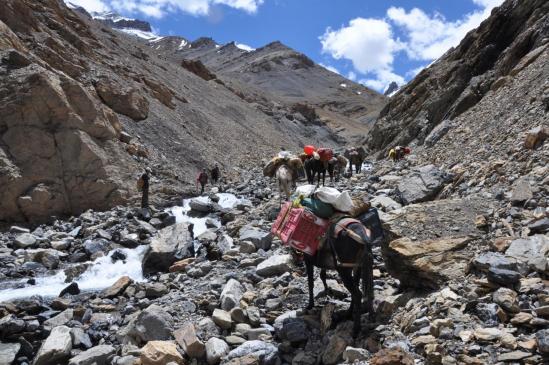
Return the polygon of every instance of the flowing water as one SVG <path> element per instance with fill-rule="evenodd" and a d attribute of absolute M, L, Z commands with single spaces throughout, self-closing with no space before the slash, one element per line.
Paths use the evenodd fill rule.
<path fill-rule="evenodd" d="M 148 246 L 144 244 L 134 249 L 124 248 L 117 249 L 125 254 L 126 259 L 113 261 L 111 257 L 115 250 L 110 251 L 108 255 L 95 259 L 85 272 L 75 280 L 81 290 L 86 291 L 100 290 L 109 287 L 122 276 L 128 276 L 136 281 L 144 281 L 142 269 L 142 260 Z M 44 297 L 55 297 L 69 284 L 65 282 L 66 276 L 64 271 L 60 270 L 54 275 L 35 278 L 35 285 L 27 284 L 27 278 L 2 283 L 2 287 L 10 289 L 0 290 L 0 302 L 31 297 L 37 295 Z M 185 199 L 182 206 L 173 207 L 168 209 L 176 216 L 176 222 L 190 222 L 194 224 L 194 231 L 195 238 L 207 230 L 206 225 L 207 216 L 196 216 L 191 213 L 190 204 L 191 199 Z M 218 193 L 219 205 L 224 208 L 233 208 L 240 201 L 235 195 L 224 193 Z M 208 197 L 193 198 L 205 202 L 210 202 Z M 219 220 L 213 220 L 214 224 L 220 226 Z"/>

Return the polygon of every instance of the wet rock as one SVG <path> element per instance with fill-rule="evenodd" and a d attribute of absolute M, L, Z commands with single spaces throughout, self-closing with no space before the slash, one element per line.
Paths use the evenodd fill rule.
<path fill-rule="evenodd" d="M 432 240 L 419 241 L 413 241 L 409 238 L 402 238 L 391 241 L 388 246 L 387 253 L 387 261 L 391 274 L 400 280 L 402 284 L 407 286 L 437 288 L 441 285 L 445 285 L 449 280 L 461 278 L 465 273 L 470 257 L 464 252 L 460 250 L 466 247 L 471 240 L 471 237 L 458 237 L 456 238 L 444 238 Z"/>
<path fill-rule="evenodd" d="M 75 282 L 73 282 L 65 288 L 60 292 L 59 297 L 63 297 L 65 294 L 76 295 L 80 293 L 80 290 L 77 283 Z"/>
<path fill-rule="evenodd" d="M 179 329 L 174 332 L 174 337 L 177 342 L 188 356 L 192 358 L 202 358 L 205 353 L 205 345 L 197 336 L 194 324 L 187 322 Z"/>
<path fill-rule="evenodd" d="M 49 336 L 42 344 L 37 353 L 34 361 L 34 365 L 47 365 L 65 361 L 69 357 L 72 346 L 72 341 L 70 333 L 70 328 L 66 326 L 59 326 L 54 328 L 53 328 Z"/>
<path fill-rule="evenodd" d="M 506 311 L 510 313 L 518 313 L 520 310 L 517 299 L 517 293 L 510 289 L 506 288 L 500 288 L 492 294 L 492 300 Z"/>
<path fill-rule="evenodd" d="M 9 365 L 13 363 L 21 347 L 22 346 L 18 343 L 4 343 L 0 342 L 0 364 L 4 364 Z"/>
<path fill-rule="evenodd" d="M 133 280 L 128 276 L 124 276 L 120 278 L 112 285 L 112 286 L 106 289 L 102 293 L 104 297 L 109 298 L 113 298 L 118 296 L 122 294 L 126 289 L 129 285 L 133 283 Z"/>
<path fill-rule="evenodd" d="M 81 353 L 74 357 L 69 361 L 69 365 L 106 365 L 110 364 L 112 359 L 116 353 L 116 349 L 110 345 L 98 345 L 100 346 L 93 347 Z"/>
<path fill-rule="evenodd" d="M 207 341 L 205 346 L 206 348 L 206 358 L 209 365 L 214 365 L 219 363 L 223 357 L 229 353 L 230 349 L 226 342 L 216 337 L 212 337 Z"/>
<path fill-rule="evenodd" d="M 5 338 L 15 334 L 19 334 L 25 330 L 25 321 L 22 320 L 11 314 L 8 314 L 0 319 L 0 338 Z"/>
<path fill-rule="evenodd" d="M 25 249 L 29 248 L 34 247 L 37 241 L 36 237 L 33 235 L 29 233 L 24 233 L 17 235 L 14 241 L 14 246 L 17 248 Z"/>
<path fill-rule="evenodd" d="M 213 211 L 213 206 L 211 202 L 202 200 L 203 199 L 196 198 L 192 199 L 189 203 L 191 210 L 202 213 L 209 213 Z"/>
<path fill-rule="evenodd" d="M 291 255 L 273 255 L 266 260 L 262 262 L 257 266 L 256 271 L 258 275 L 265 277 L 269 276 L 280 275 L 286 272 L 290 271 L 290 265 L 292 261 Z"/>
<path fill-rule="evenodd" d="M 226 311 L 228 311 L 237 306 L 238 306 L 242 297 L 244 290 L 243 286 L 238 281 L 234 279 L 230 279 L 225 286 L 220 296 L 221 308 Z"/>
<path fill-rule="evenodd" d="M 428 201 L 441 191 L 445 183 L 450 180 L 450 176 L 433 165 L 427 165 L 416 169 L 406 176 L 399 182 L 398 189 L 401 194 L 402 199 L 405 204 L 410 204 Z"/>
<path fill-rule="evenodd" d="M 376 353 L 370 360 L 370 365 L 413 365 L 414 361 L 413 357 L 402 349 L 398 347 L 387 349 L 383 349 Z"/>
<path fill-rule="evenodd" d="M 174 262 L 180 259 L 191 256 L 190 248 L 193 243 L 186 223 L 180 223 L 166 228 L 159 231 L 156 237 L 153 238 L 149 249 L 145 255 L 143 262 L 143 268 L 144 274 L 149 274 L 155 272 L 166 272 Z"/>
<path fill-rule="evenodd" d="M 67 309 L 56 316 L 49 319 L 44 322 L 43 325 L 47 328 L 51 328 L 59 326 L 66 324 L 73 319 L 74 315 L 73 309 Z"/>
<path fill-rule="evenodd" d="M 233 323 L 231 317 L 229 313 L 221 309 L 216 308 L 213 313 L 212 315 L 212 319 L 216 325 L 217 324 L 220 327 L 224 329 L 229 329 L 231 328 Z"/>
<path fill-rule="evenodd" d="M 233 248 L 234 245 L 233 240 L 229 235 L 225 234 L 221 235 L 221 239 L 217 242 L 217 246 L 222 254 L 226 253 Z"/>
<path fill-rule="evenodd" d="M 110 245 L 108 241 L 104 239 L 97 239 L 95 240 L 86 240 L 84 243 L 84 249 L 88 256 L 93 257 L 97 256 L 99 254 L 105 254 L 109 249 Z"/>
<path fill-rule="evenodd" d="M 181 354 L 177 350 L 175 343 L 168 341 L 150 341 L 142 348 L 140 358 L 142 365 L 165 365 L 169 363 L 182 364 L 186 364 Z"/>
<path fill-rule="evenodd" d="M 253 243 L 257 249 L 261 249 L 266 250 L 270 249 L 272 242 L 272 234 L 270 233 L 251 226 L 245 226 L 241 228 L 240 232 L 239 241 L 248 241 Z"/>

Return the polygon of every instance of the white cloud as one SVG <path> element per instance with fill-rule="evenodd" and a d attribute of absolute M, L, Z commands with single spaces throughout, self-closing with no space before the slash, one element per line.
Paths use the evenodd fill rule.
<path fill-rule="evenodd" d="M 339 70 L 333 66 L 322 64 L 324 63 L 319 63 L 319 65 L 332 72 L 338 74 L 340 74 Z"/>
<path fill-rule="evenodd" d="M 375 73 L 376 78 L 364 79 L 359 80 L 359 83 L 363 84 L 373 89 L 381 92 L 385 90 L 392 81 L 396 82 L 400 87 L 406 83 L 405 79 L 401 76 L 390 71 L 383 70 Z"/>
<path fill-rule="evenodd" d="M 406 43 L 406 51 L 409 57 L 416 60 L 431 60 L 436 59 L 443 55 L 447 50 L 459 44 L 459 43 L 469 31 L 479 26 L 482 21 L 489 16 L 493 7 L 501 4 L 504 0 L 473 0 L 473 2 L 483 8 L 465 15 L 463 18 L 452 22 L 447 21 L 442 14 L 436 13 L 430 16 L 420 9 L 414 8 L 408 12 L 402 8 L 392 7 L 387 10 L 387 17 L 391 22 L 405 31 L 407 39 Z"/>
<path fill-rule="evenodd" d="M 355 72 L 351 71 L 350 71 L 347 76 L 348 79 L 354 81 L 356 80 L 357 76 Z"/>
<path fill-rule="evenodd" d="M 89 12 L 101 12 L 108 11 L 109 7 L 104 1 L 100 0 L 66 0 L 65 3 L 67 3 L 70 7 L 70 4 L 83 7 L 85 9 Z"/>
<path fill-rule="evenodd" d="M 402 47 L 399 43 L 393 39 L 390 25 L 383 20 L 359 18 L 355 18 L 349 22 L 348 26 L 343 27 L 338 30 L 327 29 L 325 33 L 320 37 L 323 53 L 329 53 L 334 59 L 346 59 L 351 60 L 355 69 L 362 73 L 374 72 L 381 69 L 389 69 L 394 59 L 394 53 Z"/>
<path fill-rule="evenodd" d="M 263 4 L 264 0 L 66 0 L 83 7 L 87 10 L 97 12 L 106 11 L 112 9 L 118 12 L 125 13 L 141 13 L 150 17 L 159 18 L 163 17 L 169 13 L 179 12 L 179 11 L 198 16 L 203 16 L 208 15 L 213 5 L 220 4 L 252 14 L 257 12 L 259 6 Z"/>
<path fill-rule="evenodd" d="M 435 13 L 430 15 L 415 7 L 409 11 L 398 7 L 390 7 L 387 11 L 385 19 L 363 18 L 355 18 L 347 25 L 335 30 L 327 28 L 324 34 L 319 38 L 322 45 L 322 52 L 330 54 L 334 59 L 345 59 L 351 61 L 355 71 L 365 76 L 358 81 L 382 92 L 390 82 L 394 81 L 401 85 L 405 84 L 405 79 L 394 72 L 394 59 L 401 50 L 410 59 L 415 60 L 432 61 L 443 55 L 446 51 L 460 42 L 468 31 L 476 27 L 489 16 L 492 8 L 501 4 L 504 0 L 472 0 L 480 9 L 464 15 L 461 19 L 454 21 L 447 21 L 441 13 Z M 408 71 L 405 76 L 412 77 L 421 71 L 422 67 Z M 404 35 L 402 39 L 394 35 L 395 30 Z"/>

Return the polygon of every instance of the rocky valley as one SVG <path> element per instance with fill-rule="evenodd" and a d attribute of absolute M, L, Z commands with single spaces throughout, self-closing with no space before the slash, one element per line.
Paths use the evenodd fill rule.
<path fill-rule="evenodd" d="M 157 37 L 146 23 L 110 15 L 90 14 L 56 0 L 6 0 L 0 7 L 0 364 L 142 365 L 179 364 L 207 365 L 424 364 L 549 364 L 549 3 L 540 0 L 504 1 L 481 26 L 389 98 L 319 67 L 306 56 L 276 41 L 256 50 L 243 50 L 234 43 L 219 45 L 209 38 Z M 328 293 L 315 270 L 314 307 L 307 310 L 307 278 L 303 259 L 270 232 L 282 202 L 277 181 L 262 175 L 263 164 L 282 147 L 298 153 L 308 143 L 338 148 L 365 144 L 369 155 L 362 172 L 325 183 L 369 202 L 378 209 L 386 239 L 373 247 L 374 309 L 361 317 L 361 332 L 354 338 L 347 314 L 351 297 L 336 271 L 328 271 Z M 220 163 L 223 179 L 199 197 L 193 184 L 197 170 Z M 138 209 L 135 182 L 145 167 L 151 168 L 151 210 Z M 405 159 L 395 162 L 385 159 L 388 149 L 398 144 L 412 147 Z"/>

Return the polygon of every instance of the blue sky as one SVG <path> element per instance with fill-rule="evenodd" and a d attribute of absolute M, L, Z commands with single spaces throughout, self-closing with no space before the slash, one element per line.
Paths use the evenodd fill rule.
<path fill-rule="evenodd" d="M 411 79 L 423 68 L 442 55 L 447 49 L 458 44 L 466 33 L 477 26 L 489 15 L 492 8 L 501 4 L 503 0 L 396 0 L 392 1 L 356 0 L 69 0 L 92 11 L 113 10 L 123 15 L 149 21 L 159 35 L 180 35 L 192 40 L 202 36 L 211 37 L 219 43 L 235 42 L 257 48 L 277 39 L 303 53 L 322 65 L 379 91 L 383 91 L 392 80 L 401 85 Z"/>

